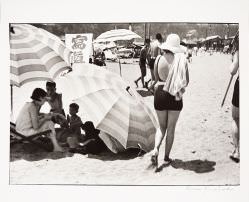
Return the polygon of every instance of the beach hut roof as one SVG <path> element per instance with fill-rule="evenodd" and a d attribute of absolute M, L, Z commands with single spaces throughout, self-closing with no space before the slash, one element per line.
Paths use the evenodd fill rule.
<path fill-rule="evenodd" d="M 215 36 L 210 36 L 205 39 L 205 41 L 212 40 L 213 39 L 222 38 L 218 35 L 213 35 Z"/>

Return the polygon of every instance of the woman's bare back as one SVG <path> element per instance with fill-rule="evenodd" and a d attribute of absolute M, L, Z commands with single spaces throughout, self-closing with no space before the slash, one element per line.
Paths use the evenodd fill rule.
<path fill-rule="evenodd" d="M 160 80 L 165 81 L 166 81 L 168 76 L 170 67 L 170 63 L 172 63 L 171 58 L 169 58 L 166 56 L 161 56 L 158 63 L 158 73 Z"/>

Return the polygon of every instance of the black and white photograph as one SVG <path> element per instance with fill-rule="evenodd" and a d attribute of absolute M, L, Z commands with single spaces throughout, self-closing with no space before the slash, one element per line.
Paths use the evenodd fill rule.
<path fill-rule="evenodd" d="M 231 23 L 151 23 L 71 24 L 10 24 L 10 76 L 11 88 L 10 163 L 10 184 L 77 184 L 174 185 L 239 185 L 239 163 L 240 159 L 239 136 L 239 25 Z M 132 169 L 133 177 L 127 178 Z M 73 168 L 74 174 L 70 174 Z M 227 176 L 233 170 L 233 174 Z"/>
<path fill-rule="evenodd" d="M 127 2 L 126 9 L 122 9 L 122 5 L 116 5 L 107 9 L 89 4 L 91 10 L 76 17 L 81 5 L 86 11 L 88 6 L 79 1 L 53 4 L 53 9 L 48 9 L 48 15 L 54 10 L 56 14 L 45 18 L 45 9 L 37 12 L 34 19 L 21 11 L 14 2 L 4 3 L 1 10 L 7 9 L 10 13 L 4 13 L 5 51 L 4 75 L 6 106 L 5 128 L 6 168 L 8 174 L 6 185 L 10 187 L 45 187 L 69 188 L 107 187 L 182 188 L 186 190 L 215 188 L 229 192 L 226 196 L 236 197 L 231 190 L 242 192 L 245 188 L 244 168 L 248 167 L 247 154 L 241 141 L 246 142 L 246 126 L 248 115 L 244 116 L 247 109 L 245 96 L 246 80 L 244 66 L 248 65 L 247 48 L 244 38 L 249 35 L 248 29 L 249 17 L 243 10 L 240 16 L 232 18 L 227 14 L 233 9 L 225 5 L 229 9 L 219 16 L 197 16 L 204 8 L 200 5 L 192 11 L 186 2 L 184 9 L 174 6 L 175 11 L 170 11 L 167 19 L 167 12 L 171 3 L 160 17 L 149 16 L 148 5 L 144 9 L 144 18 L 138 17 L 143 11 L 134 12 L 142 8 L 139 4 Z M 119 17 L 122 13 L 126 16 L 129 7 L 136 17 Z M 34 13 L 28 4 L 23 4 L 24 11 Z M 223 10 L 216 5 L 215 10 Z M 238 14 L 239 6 L 234 8 Z M 111 5 L 103 2 L 100 5 Z M 241 5 L 247 4 L 241 0 Z"/>

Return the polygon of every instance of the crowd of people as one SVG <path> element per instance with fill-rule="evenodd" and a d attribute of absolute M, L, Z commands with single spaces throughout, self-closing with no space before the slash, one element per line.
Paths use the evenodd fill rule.
<path fill-rule="evenodd" d="M 20 112 L 17 118 L 16 123 L 16 131 L 27 136 L 43 131 L 50 130 L 49 138 L 53 144 L 53 151 L 57 151 L 62 152 L 65 146 L 69 148 L 69 152 L 76 153 L 97 153 L 105 148 L 104 144 L 101 140 L 98 135 L 100 131 L 96 129 L 91 121 L 83 123 L 81 119 L 77 114 L 79 110 L 79 105 L 75 103 L 71 103 L 69 106 L 69 113 L 67 116 L 63 108 L 62 95 L 56 92 L 56 83 L 48 81 L 46 84 L 46 91 L 41 88 L 35 88 L 32 93 L 31 98 L 32 102 L 26 102 Z M 46 102 L 48 102 L 51 108 L 49 113 L 41 113 L 40 110 L 42 106 Z M 59 128 L 55 128 L 55 124 L 59 125 Z M 83 129 L 84 133 L 81 132 Z"/>
<path fill-rule="evenodd" d="M 166 136 L 166 144 L 164 156 L 164 160 L 167 164 L 171 162 L 170 153 L 174 140 L 175 130 L 179 116 L 183 108 L 183 95 L 189 82 L 189 75 L 188 66 L 193 52 L 188 52 L 186 58 L 186 49 L 180 45 L 180 37 L 176 34 L 169 34 L 165 42 L 163 42 L 162 35 L 158 33 L 155 41 L 151 43 L 150 39 L 145 39 L 145 45 L 141 51 L 139 63 L 141 75 L 138 79 L 134 81 L 137 87 L 140 80 L 144 88 L 148 88 L 154 95 L 154 108 L 156 112 L 160 128 L 155 135 L 155 145 L 151 155 L 151 165 L 158 167 L 158 158 L 160 147 L 165 136 Z M 56 83 L 52 82 L 46 82 L 46 91 L 40 88 L 35 88 L 31 96 L 32 102 L 25 103 L 16 121 L 16 130 L 21 133 L 28 135 L 49 129 L 51 130 L 50 137 L 54 147 L 54 151 L 63 151 L 63 144 L 68 146 L 70 152 L 97 153 L 101 152 L 106 147 L 97 134 L 101 132 L 95 128 L 92 122 L 83 123 L 81 119 L 77 114 L 79 110 L 79 106 L 75 103 L 71 103 L 69 107 L 69 114 L 66 115 L 63 108 L 62 95 L 56 92 Z M 234 88 L 232 102 L 232 119 L 233 117 L 232 127 L 234 150 L 230 157 L 234 162 L 239 162 L 240 157 L 239 140 L 239 77 L 237 77 Z M 234 48 L 233 51 L 233 61 L 230 68 L 232 76 L 238 72 L 239 64 L 239 52 L 238 33 L 232 43 Z M 50 113 L 46 114 L 40 112 L 41 106 L 47 101 L 51 108 Z M 149 81 L 145 81 L 147 65 L 150 69 L 151 77 Z M 60 130 L 55 131 L 55 124 L 60 125 Z M 84 134 L 80 133 L 83 129 Z M 150 82 L 150 86 L 147 85 Z"/>

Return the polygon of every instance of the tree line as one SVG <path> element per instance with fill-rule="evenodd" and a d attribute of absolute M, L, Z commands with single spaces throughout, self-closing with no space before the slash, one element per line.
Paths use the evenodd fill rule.
<path fill-rule="evenodd" d="M 114 29 L 128 29 L 130 28 L 144 39 L 146 37 L 155 38 L 156 33 L 161 33 L 164 39 L 165 39 L 168 34 L 173 33 L 177 33 L 181 38 L 181 39 L 185 38 L 189 39 L 194 38 L 205 38 L 209 36 L 218 35 L 224 38 L 225 36 L 230 37 L 235 35 L 240 25 L 233 23 L 175 23 L 171 23 L 156 22 L 152 23 L 53 23 L 45 24 L 39 23 L 31 24 L 44 29 L 60 37 L 66 34 L 85 33 L 93 33 L 93 37 L 94 39 L 102 33 Z M 192 36 L 187 35 L 191 30 L 195 30 Z"/>

